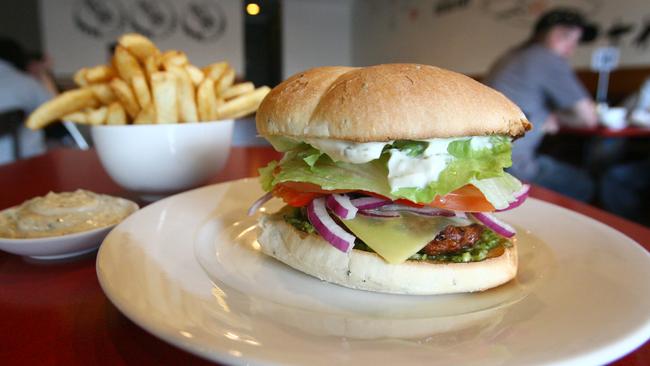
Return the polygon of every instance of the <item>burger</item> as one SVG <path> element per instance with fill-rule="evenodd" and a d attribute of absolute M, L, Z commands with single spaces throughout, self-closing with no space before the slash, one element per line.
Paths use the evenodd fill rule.
<path fill-rule="evenodd" d="M 532 127 L 520 109 L 500 93 L 464 75 L 432 66 L 412 64 L 389 64 L 361 68 L 345 67 L 317 67 L 295 75 L 275 87 L 262 102 L 256 116 L 257 131 L 284 156 L 260 170 L 260 182 L 266 194 L 251 206 L 251 214 L 273 196 L 287 203 L 278 212 L 260 217 L 258 241 L 263 252 L 300 271 L 325 281 L 356 289 L 391 293 L 424 295 L 482 291 L 510 281 L 516 275 L 518 262 L 515 229 L 495 216 L 495 212 L 513 209 L 526 199 L 529 187 L 503 170 L 511 165 L 511 143 Z"/>

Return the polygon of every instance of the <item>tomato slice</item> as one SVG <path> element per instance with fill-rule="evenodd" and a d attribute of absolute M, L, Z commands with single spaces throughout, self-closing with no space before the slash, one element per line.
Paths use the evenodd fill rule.
<path fill-rule="evenodd" d="M 293 189 L 282 184 L 277 184 L 273 189 L 273 195 L 282 199 L 289 205 L 295 207 L 301 207 L 305 206 L 311 202 L 314 198 L 324 195 L 319 193 L 307 192 L 303 192 Z"/>
<path fill-rule="evenodd" d="M 468 184 L 441 197 L 437 196 L 428 206 L 452 210 L 467 212 L 490 212 L 495 210 L 479 189 L 472 185 Z M 295 207 L 301 207 L 306 205 L 314 199 L 314 198 L 333 193 L 345 193 L 354 191 L 352 190 L 325 190 L 315 184 L 299 182 L 284 182 L 275 186 L 273 190 L 274 195 L 281 198 L 289 205 Z M 417 207 L 422 207 L 426 205 L 417 203 L 404 199 L 397 199 L 396 203 Z M 374 192 L 362 191 L 357 191 L 364 194 L 385 199 L 390 199 Z"/>
<path fill-rule="evenodd" d="M 489 212 L 495 210 L 494 206 L 488 201 L 479 189 L 472 185 L 469 184 L 453 191 L 442 197 L 438 196 L 428 205 L 434 207 L 467 212 Z"/>
<path fill-rule="evenodd" d="M 453 191 L 442 197 L 438 196 L 430 203 L 425 206 L 429 206 L 457 211 L 470 212 L 490 212 L 495 210 L 479 189 L 472 185 L 469 184 Z M 425 205 L 413 202 L 405 199 L 397 199 L 396 203 L 402 204 L 414 207 L 424 207 Z M 372 192 L 362 191 L 365 194 L 379 198 L 390 199 L 383 196 Z"/>

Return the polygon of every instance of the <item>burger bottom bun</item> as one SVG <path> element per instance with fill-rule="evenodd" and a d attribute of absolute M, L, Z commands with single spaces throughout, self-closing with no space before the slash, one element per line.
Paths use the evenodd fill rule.
<path fill-rule="evenodd" d="M 355 289 L 398 294 L 427 295 L 459 293 L 481 291 L 498 286 L 514 278 L 517 272 L 517 251 L 515 245 L 505 249 L 502 255 L 478 262 L 462 263 L 436 263 L 425 261 L 407 261 L 401 264 L 389 264 L 377 254 L 354 249 L 349 253 L 344 253 L 336 249 L 318 235 L 301 232 L 285 222 L 281 215 L 262 216 L 259 223 L 261 230 L 258 241 L 264 253 L 300 271 L 325 281 Z"/>

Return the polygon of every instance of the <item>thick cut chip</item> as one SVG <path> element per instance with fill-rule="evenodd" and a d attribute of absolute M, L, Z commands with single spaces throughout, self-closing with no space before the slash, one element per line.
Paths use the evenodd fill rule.
<path fill-rule="evenodd" d="M 151 104 L 144 108 L 143 108 L 135 119 L 133 124 L 152 124 L 156 123 L 156 112 L 153 104 Z"/>
<path fill-rule="evenodd" d="M 101 83 L 109 81 L 116 76 L 115 70 L 111 66 L 105 65 L 99 65 L 91 68 L 88 68 L 85 74 L 85 80 L 89 83 L 93 84 L 94 83 Z"/>
<path fill-rule="evenodd" d="M 233 68 L 228 68 L 217 82 L 215 86 L 217 95 L 221 97 L 224 92 L 234 84 L 235 78 L 235 72 Z"/>
<path fill-rule="evenodd" d="M 66 121 L 68 121 L 81 124 L 89 124 L 86 112 L 82 111 L 77 111 L 79 112 L 74 112 L 66 115 L 61 118 L 61 120 Z"/>
<path fill-rule="evenodd" d="M 187 56 L 184 52 L 175 50 L 170 50 L 164 52 L 160 57 L 160 63 L 164 66 L 165 70 L 169 70 L 170 66 L 184 66 L 188 64 L 188 60 Z"/>
<path fill-rule="evenodd" d="M 217 109 L 220 103 L 216 96 L 214 89 L 214 80 L 210 78 L 206 78 L 199 86 L 197 92 L 197 102 L 199 118 L 202 121 L 213 121 L 218 119 Z"/>
<path fill-rule="evenodd" d="M 140 107 L 132 90 L 130 86 L 123 80 L 115 78 L 111 81 L 110 85 L 117 98 L 125 109 L 130 118 L 135 118 L 140 111 Z"/>
<path fill-rule="evenodd" d="M 214 63 L 204 67 L 203 71 L 206 78 L 210 78 L 216 81 L 220 79 L 228 69 L 231 69 L 229 63 L 224 61 L 222 62 Z"/>
<path fill-rule="evenodd" d="M 88 88 L 83 88 L 65 92 L 38 107 L 35 111 L 31 113 L 26 122 L 26 126 L 31 129 L 37 129 L 42 128 L 68 114 L 87 108 L 93 108 L 97 106 L 98 102 L 93 92 Z"/>
<path fill-rule="evenodd" d="M 159 60 L 159 56 L 150 56 L 145 59 L 144 64 L 144 68 L 146 72 L 149 81 L 151 81 L 151 75 L 156 72 L 161 71 L 160 66 Z"/>
<path fill-rule="evenodd" d="M 140 34 L 134 33 L 128 33 L 121 36 L 118 41 L 119 44 L 124 47 L 139 60 L 143 63 L 149 56 L 156 56 L 161 53 L 156 46 L 151 40 L 144 36 Z"/>
<path fill-rule="evenodd" d="M 191 64 L 186 64 L 185 68 L 191 79 L 194 85 L 198 87 L 204 79 L 204 74 L 202 70 L 197 67 Z"/>
<path fill-rule="evenodd" d="M 233 85 L 227 89 L 220 95 L 223 99 L 228 100 L 247 93 L 252 92 L 255 88 L 253 82 L 246 82 L 242 83 Z"/>
<path fill-rule="evenodd" d="M 237 97 L 226 102 L 218 108 L 218 115 L 219 119 L 239 118 L 255 112 L 264 98 L 269 92 L 270 88 L 266 86 L 262 86 L 249 93 Z"/>
<path fill-rule="evenodd" d="M 176 76 L 177 81 L 178 121 L 181 122 L 194 122 L 198 121 L 198 117 L 196 103 L 195 88 L 187 72 L 183 67 L 175 66 L 170 66 L 167 70 Z"/>
<path fill-rule="evenodd" d="M 117 100 L 115 94 L 109 84 L 110 83 L 96 83 L 98 84 L 93 84 L 89 86 L 95 96 L 102 104 L 107 105 Z"/>
<path fill-rule="evenodd" d="M 143 71 L 139 64 L 137 59 L 124 47 L 118 44 L 115 49 L 113 60 L 114 67 L 115 67 L 120 78 L 129 83 L 130 83 L 133 77 L 137 75 L 144 75 Z"/>
<path fill-rule="evenodd" d="M 86 67 L 79 69 L 73 76 L 73 80 L 76 85 L 80 87 L 84 87 L 89 83 L 86 79 L 86 74 L 88 70 Z"/>
<path fill-rule="evenodd" d="M 157 123 L 174 123 L 178 122 L 177 84 L 176 75 L 170 72 L 158 72 L 151 75 L 153 100 L 155 108 L 155 118 Z"/>
<path fill-rule="evenodd" d="M 88 111 L 87 114 L 88 123 L 91 125 L 100 125 L 105 123 L 107 117 L 108 111 L 108 107 L 104 106 L 101 106 L 100 108 L 94 109 Z"/>
<path fill-rule="evenodd" d="M 132 82 L 133 90 L 137 100 L 141 108 L 144 108 L 151 104 L 151 94 L 146 80 L 143 75 L 138 75 L 133 77 Z"/>
<path fill-rule="evenodd" d="M 125 109 L 123 108 L 121 104 L 117 102 L 112 102 L 108 107 L 106 119 L 106 124 L 111 125 L 123 125 L 127 123 L 127 118 Z"/>

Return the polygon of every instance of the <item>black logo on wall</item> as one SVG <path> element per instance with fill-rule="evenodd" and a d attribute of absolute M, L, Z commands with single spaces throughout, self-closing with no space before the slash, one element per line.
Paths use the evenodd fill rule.
<path fill-rule="evenodd" d="M 193 0 L 188 2 L 185 13 L 183 16 L 183 22 L 182 26 L 185 33 L 192 38 L 198 41 L 211 41 L 220 38 L 226 30 L 226 18 L 224 13 L 218 3 L 210 0 Z"/>
<path fill-rule="evenodd" d="M 222 8 L 219 0 L 200 0 L 178 1 L 174 2 L 170 0 L 77 0 L 74 4 L 72 17 L 75 25 L 80 31 L 91 37 L 101 39 L 111 39 L 123 32 L 127 25 L 134 31 L 155 39 L 163 39 L 168 37 L 180 28 L 183 33 L 196 41 L 209 43 L 217 41 L 225 32 L 227 25 L 226 15 Z M 181 24 L 179 28 L 179 18 Z"/>
<path fill-rule="evenodd" d="M 167 0 L 131 0 L 131 4 L 129 13 L 130 17 L 130 25 L 135 31 L 151 38 L 166 38 L 175 30 L 177 22 L 177 15 L 172 3 Z"/>
<path fill-rule="evenodd" d="M 73 21 L 77 28 L 86 34 L 96 38 L 112 38 L 121 33 L 125 23 L 124 11 L 121 3 L 117 0 L 79 0 L 74 3 L 73 12 Z"/>

